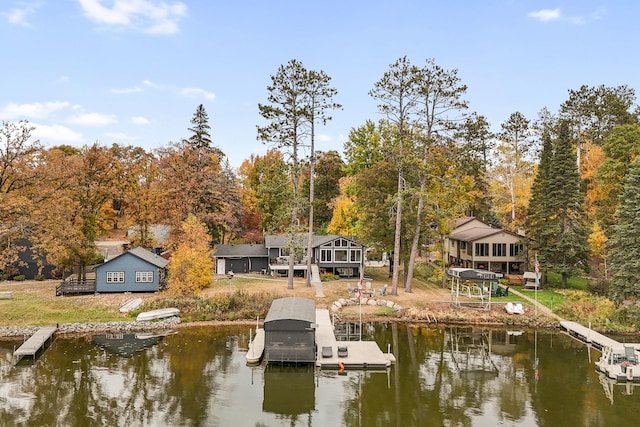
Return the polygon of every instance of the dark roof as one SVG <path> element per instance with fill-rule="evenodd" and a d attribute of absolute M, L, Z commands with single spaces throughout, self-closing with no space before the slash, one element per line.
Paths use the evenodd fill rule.
<path fill-rule="evenodd" d="M 463 280 L 478 281 L 497 281 L 498 279 L 497 274 L 491 271 L 465 268 L 454 267 L 449 269 L 448 274 L 449 276 L 458 277 Z"/>
<path fill-rule="evenodd" d="M 285 234 L 283 235 L 266 235 L 264 245 L 268 248 L 280 248 L 289 246 L 291 236 Z M 318 247 L 337 239 L 341 238 L 349 240 L 357 243 L 353 237 L 342 236 L 333 234 L 328 235 L 313 235 L 312 240 L 312 247 Z M 299 234 L 295 237 L 300 242 L 306 244 L 308 236 L 307 234 Z"/>
<path fill-rule="evenodd" d="M 159 256 L 148 250 L 141 247 L 136 247 L 113 258 L 100 265 L 96 266 L 96 269 L 100 268 L 105 265 L 127 254 L 130 254 L 134 256 L 160 268 L 164 268 L 168 264 L 168 260 Z"/>
<path fill-rule="evenodd" d="M 315 301 L 311 299 L 295 297 L 287 297 L 273 300 L 273 301 L 264 322 L 269 322 L 281 320 L 298 320 L 311 323 L 315 323 L 316 318 L 315 313 Z"/>
<path fill-rule="evenodd" d="M 264 257 L 268 256 L 268 250 L 264 245 L 260 244 L 216 244 L 214 247 L 214 257 Z"/>

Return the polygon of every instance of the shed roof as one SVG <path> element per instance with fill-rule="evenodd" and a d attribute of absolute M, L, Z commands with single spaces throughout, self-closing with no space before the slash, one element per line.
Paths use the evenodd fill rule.
<path fill-rule="evenodd" d="M 315 301 L 311 299 L 295 297 L 287 297 L 273 300 L 268 313 L 265 319 L 265 323 L 281 320 L 298 320 L 311 323 L 315 323 L 316 318 L 315 313 Z"/>
<path fill-rule="evenodd" d="M 260 244 L 216 244 L 214 247 L 214 257 L 264 257 L 268 256 L 268 250 L 264 245 Z"/>
<path fill-rule="evenodd" d="M 449 269 L 448 275 L 459 278 L 464 280 L 479 281 L 497 281 L 498 277 L 497 277 L 496 273 L 490 271 L 467 268 L 454 267 Z"/>

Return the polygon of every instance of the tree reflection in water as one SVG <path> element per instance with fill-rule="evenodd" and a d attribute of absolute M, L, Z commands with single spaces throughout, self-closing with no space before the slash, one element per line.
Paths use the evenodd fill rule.
<path fill-rule="evenodd" d="M 250 331 L 244 327 L 193 327 L 180 329 L 178 333 L 159 337 L 122 336 L 119 345 L 115 336 L 57 337 L 46 351 L 34 361 L 26 360 L 14 366 L 11 356 L 15 342 L 0 341 L 0 425 L 61 426 L 268 425 L 368 426 L 479 425 L 542 425 L 546 426 L 585 425 L 627 426 L 640 410 L 640 393 L 633 393 L 634 388 L 615 385 L 599 377 L 591 360 L 596 360 L 600 353 L 564 335 L 553 332 L 513 331 L 475 327 L 389 324 L 365 324 L 367 339 L 375 339 L 382 349 L 390 347 L 399 362 L 387 371 L 318 371 L 312 367 L 246 366 L 244 358 Z"/>

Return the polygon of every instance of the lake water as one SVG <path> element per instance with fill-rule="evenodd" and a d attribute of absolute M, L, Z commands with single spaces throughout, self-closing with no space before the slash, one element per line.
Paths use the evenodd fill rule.
<path fill-rule="evenodd" d="M 600 353 L 560 333 L 481 328 L 385 324 L 364 324 L 363 339 L 375 339 L 382 349 L 390 347 L 399 362 L 387 371 L 318 371 L 311 367 L 246 366 L 245 357 L 250 327 L 189 327 L 165 336 L 122 334 L 56 338 L 47 350 L 35 360 L 26 359 L 14 366 L 11 356 L 16 341 L 0 341 L 0 426 L 411 426 L 633 426 L 640 416 L 640 389 L 630 385 L 614 385 L 596 373 L 593 363 Z M 353 325 L 344 332 L 358 337 L 357 325 Z"/>

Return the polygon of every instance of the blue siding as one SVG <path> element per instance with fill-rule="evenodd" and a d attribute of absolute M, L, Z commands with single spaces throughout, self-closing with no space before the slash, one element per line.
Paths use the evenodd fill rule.
<path fill-rule="evenodd" d="M 117 292 L 153 292 L 158 291 L 159 281 L 158 267 L 143 260 L 134 255 L 125 252 L 124 254 L 106 263 L 96 267 L 96 292 L 100 293 Z M 107 272 L 124 272 L 124 283 L 107 283 Z M 153 272 L 153 282 L 147 283 L 136 283 L 136 272 L 143 272 Z"/>

